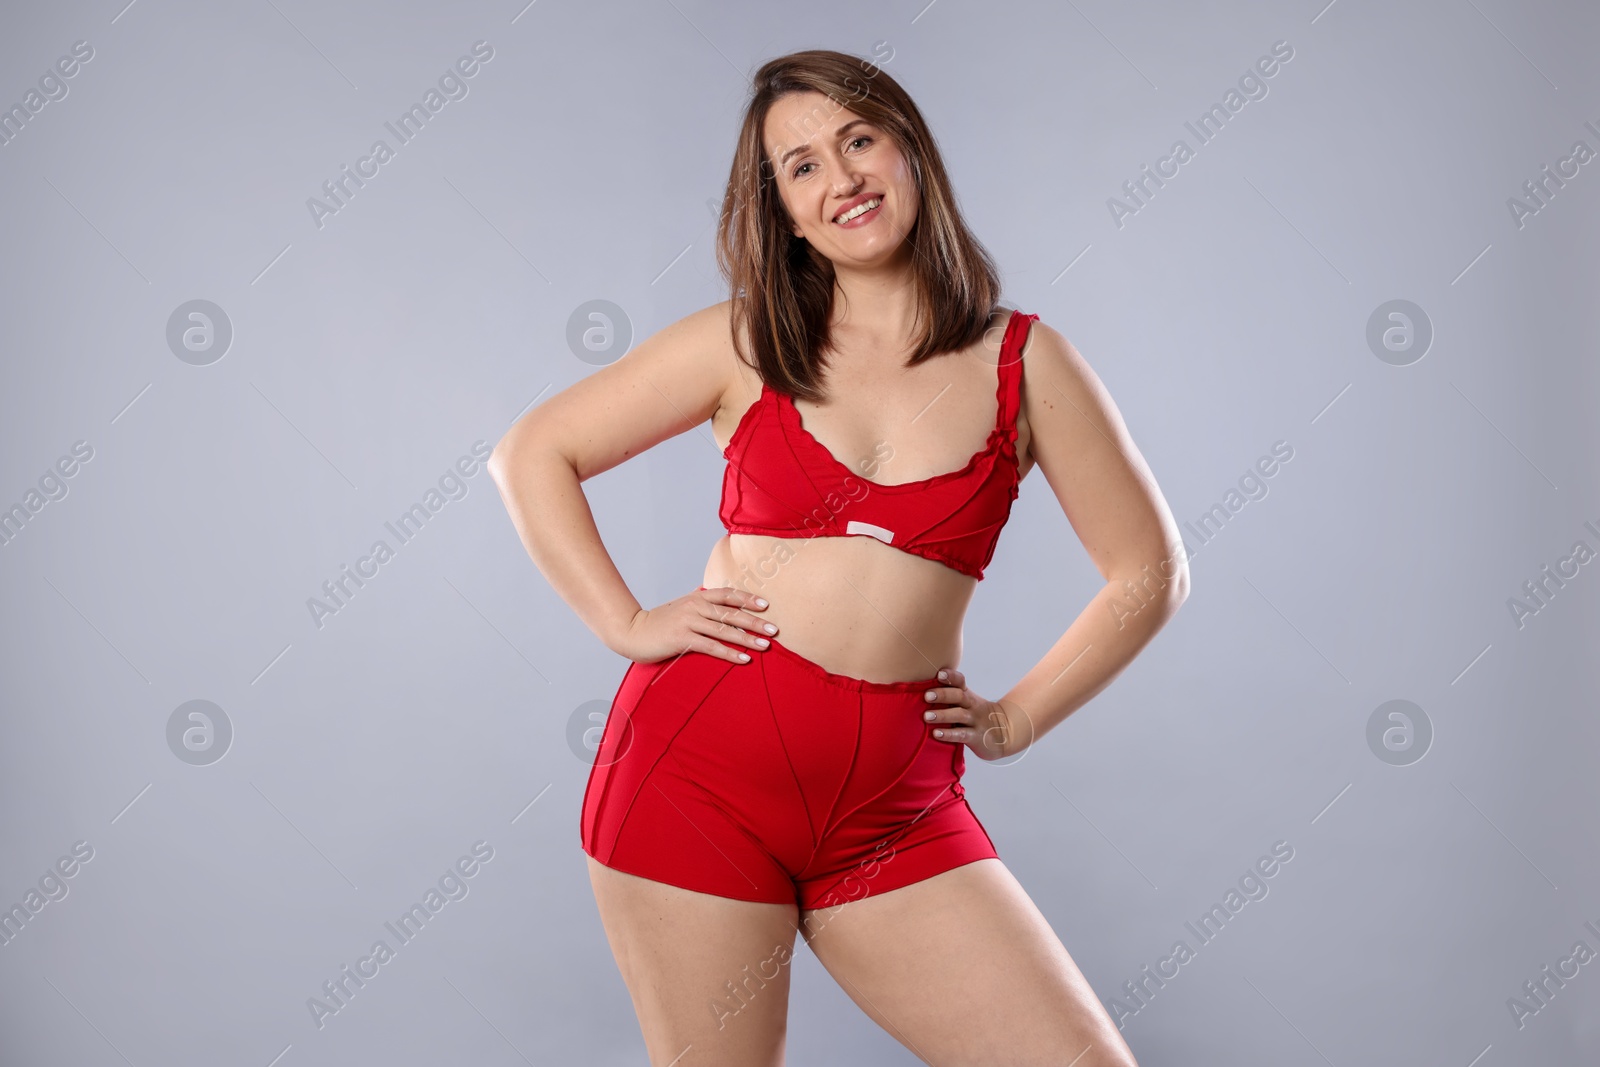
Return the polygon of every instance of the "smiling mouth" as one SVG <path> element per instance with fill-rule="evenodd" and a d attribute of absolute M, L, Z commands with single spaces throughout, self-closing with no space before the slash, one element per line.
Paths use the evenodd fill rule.
<path fill-rule="evenodd" d="M 844 225 L 881 207 L 885 197 L 879 196 L 862 203 L 835 218 L 834 223 Z"/>

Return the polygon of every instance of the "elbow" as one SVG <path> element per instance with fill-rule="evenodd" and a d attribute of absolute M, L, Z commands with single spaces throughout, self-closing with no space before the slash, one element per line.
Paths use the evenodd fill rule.
<path fill-rule="evenodd" d="M 1116 592 L 1116 596 L 1123 601 L 1137 603 L 1141 607 L 1154 606 L 1162 619 L 1170 618 L 1187 599 L 1190 589 L 1190 574 L 1187 561 L 1180 552 L 1164 558 L 1159 565 L 1144 564 L 1136 569 L 1132 564 L 1114 569 L 1106 576 L 1108 583 Z"/>
<path fill-rule="evenodd" d="M 577 471 L 572 461 L 551 438 L 525 430 L 520 433 L 514 428 L 498 441 L 485 464 L 487 470 L 495 484 L 503 489 L 535 460 L 556 459 Z"/>
<path fill-rule="evenodd" d="M 1171 610 L 1176 611 L 1187 599 L 1191 588 L 1190 573 L 1187 561 L 1181 561 L 1176 564 L 1175 573 L 1169 583 L 1169 595 Z"/>
<path fill-rule="evenodd" d="M 507 468 L 511 462 L 512 452 L 508 434 L 499 440 L 485 463 L 485 467 L 494 483 L 503 488 L 506 481 Z"/>

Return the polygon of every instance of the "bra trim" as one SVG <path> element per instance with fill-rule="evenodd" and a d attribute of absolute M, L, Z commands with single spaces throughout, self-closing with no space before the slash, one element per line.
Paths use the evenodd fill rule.
<path fill-rule="evenodd" d="M 1020 319 L 1025 318 L 1020 311 L 1013 310 L 997 364 L 996 421 L 984 445 L 959 468 L 914 481 L 888 484 L 875 481 L 860 474 L 838 458 L 805 427 L 802 415 L 789 396 L 773 389 L 764 379 L 757 400 L 747 407 L 722 453 L 727 459 L 756 411 L 772 397 L 781 413 L 787 409 L 791 424 L 800 438 L 837 468 L 877 490 L 888 492 L 917 490 L 970 475 L 986 458 L 1001 451 L 1009 452 L 1013 472 L 1020 474 L 1019 458 L 1015 452 L 1016 422 L 1020 412 L 1020 394 L 1008 421 L 1007 412 L 1012 405 L 1007 393 L 1008 375 L 1015 375 L 1020 390 L 1020 343 L 1015 357 L 1006 360 L 1006 350 Z"/>

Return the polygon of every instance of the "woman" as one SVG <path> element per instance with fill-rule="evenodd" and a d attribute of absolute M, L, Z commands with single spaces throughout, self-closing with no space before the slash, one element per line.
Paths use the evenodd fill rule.
<path fill-rule="evenodd" d="M 962 793 L 965 748 L 984 760 L 1015 757 L 1112 681 L 1185 599 L 1189 580 L 1175 523 L 1107 393 L 1069 341 L 1034 317 L 997 306 L 997 270 L 961 220 L 935 143 L 914 103 L 882 70 L 833 51 L 805 51 L 767 62 L 755 76 L 718 228 L 718 259 L 734 298 L 681 319 L 531 412 L 497 445 L 489 465 L 527 550 L 551 585 L 607 646 L 632 661 L 616 695 L 585 794 L 580 831 L 601 916 L 655 1066 L 782 1064 L 791 955 L 796 931 L 856 1004 L 927 1063 L 1128 1067 L 1136 1061 L 1063 946 L 1003 863 Z M 963 616 L 1023 478 L 1037 464 L 1108 583 L 1038 665 L 997 701 L 973 693 L 959 668 Z M 605 551 L 579 483 L 706 419 L 727 460 L 720 517 L 729 533 L 713 547 L 700 588 L 652 609 L 638 604 Z"/>

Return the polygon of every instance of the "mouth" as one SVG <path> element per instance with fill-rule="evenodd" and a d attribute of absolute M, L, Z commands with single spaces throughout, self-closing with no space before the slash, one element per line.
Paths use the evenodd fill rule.
<path fill-rule="evenodd" d="M 834 223 L 846 228 L 852 228 L 866 224 L 878 216 L 885 198 L 882 194 L 869 194 L 857 198 L 833 218 Z"/>

